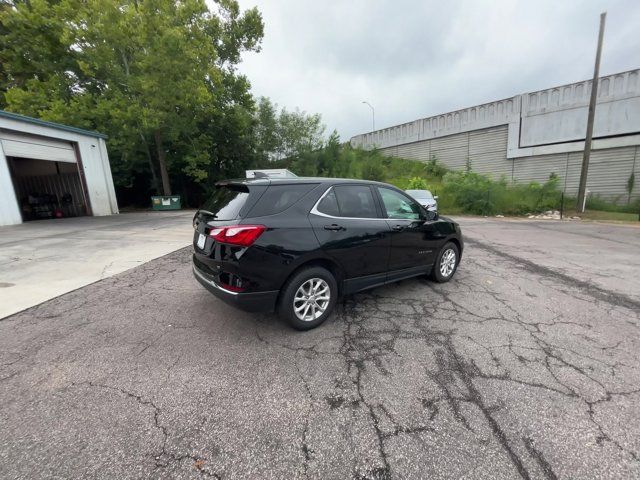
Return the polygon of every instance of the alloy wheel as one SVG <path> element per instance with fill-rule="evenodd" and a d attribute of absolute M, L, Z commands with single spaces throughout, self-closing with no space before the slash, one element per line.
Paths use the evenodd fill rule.
<path fill-rule="evenodd" d="M 449 277 L 453 272 L 455 268 L 456 264 L 456 254 L 453 249 L 449 248 L 443 253 L 441 258 L 440 265 L 440 272 L 443 277 Z"/>
<path fill-rule="evenodd" d="M 298 319 L 307 322 L 313 321 L 320 317 L 326 310 L 329 304 L 331 292 L 328 283 L 324 280 L 320 278 L 313 278 L 304 282 L 297 290 L 293 300 L 293 304 L 294 312 Z"/>

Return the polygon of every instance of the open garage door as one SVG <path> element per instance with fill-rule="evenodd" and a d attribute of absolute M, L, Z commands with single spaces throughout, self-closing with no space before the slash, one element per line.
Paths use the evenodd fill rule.
<path fill-rule="evenodd" d="M 4 131 L 0 131 L 0 139 L 5 155 L 9 157 L 27 158 L 40 160 L 76 163 L 76 158 L 74 149 L 71 143 L 44 137 L 15 133 Z"/>
<path fill-rule="evenodd" d="M 18 204 L 24 221 L 51 218 L 61 218 L 87 215 L 89 211 L 82 179 L 78 168 L 76 152 L 73 143 L 36 136 L 3 131 L 0 131 L 0 139 L 6 157 Z"/>

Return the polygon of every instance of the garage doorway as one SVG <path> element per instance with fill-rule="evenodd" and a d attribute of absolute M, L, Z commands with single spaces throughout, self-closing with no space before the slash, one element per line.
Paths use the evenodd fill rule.
<path fill-rule="evenodd" d="M 75 143 L 58 139 L 8 130 L 0 130 L 0 141 L 6 158 L 18 205 L 23 221 L 44 219 L 74 217 L 88 215 L 91 211 L 88 205 L 85 184 L 81 175 L 79 155 Z"/>
<path fill-rule="evenodd" d="M 88 210 L 77 164 L 64 161 L 56 161 L 17 157 L 7 157 L 9 167 L 19 207 L 24 221 L 43 219 L 74 217 L 88 215 Z"/>

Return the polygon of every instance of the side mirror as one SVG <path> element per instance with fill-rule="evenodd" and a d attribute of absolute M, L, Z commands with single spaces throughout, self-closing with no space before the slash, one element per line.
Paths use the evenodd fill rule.
<path fill-rule="evenodd" d="M 438 200 L 439 196 L 434 196 L 433 198 L 436 200 Z"/>
<path fill-rule="evenodd" d="M 425 217 L 425 221 L 433 221 L 438 220 L 438 213 L 433 211 L 426 211 Z"/>

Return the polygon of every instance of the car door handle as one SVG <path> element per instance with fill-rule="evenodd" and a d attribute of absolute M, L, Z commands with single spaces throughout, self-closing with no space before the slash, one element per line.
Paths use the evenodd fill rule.
<path fill-rule="evenodd" d="M 346 230 L 346 228 L 340 225 L 336 224 L 332 224 L 330 225 L 325 225 L 324 228 L 326 230 L 337 231 Z"/>
<path fill-rule="evenodd" d="M 392 228 L 392 230 L 396 231 L 400 231 L 404 230 L 405 227 L 402 225 L 394 225 Z"/>

